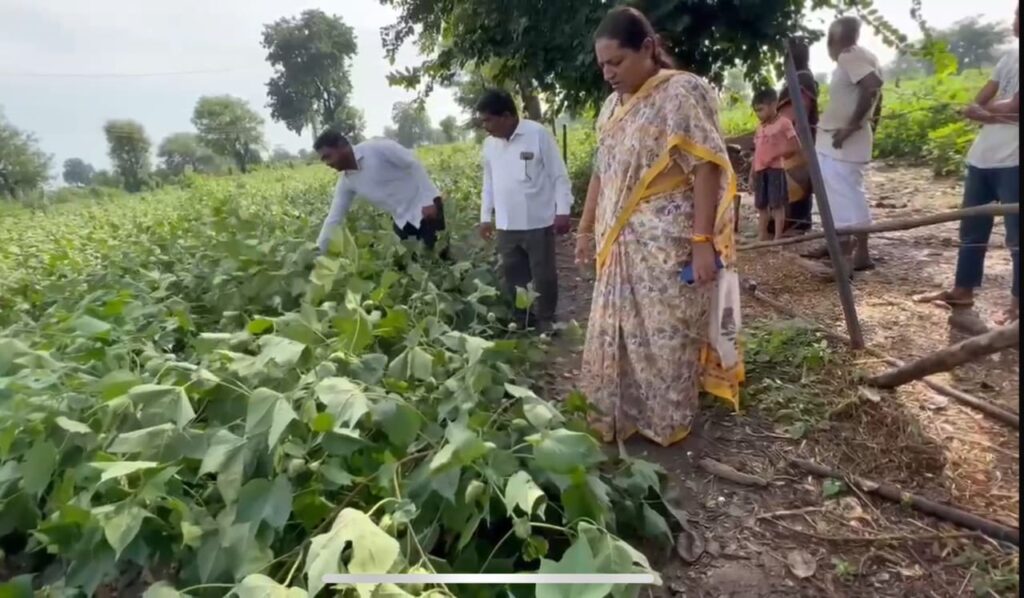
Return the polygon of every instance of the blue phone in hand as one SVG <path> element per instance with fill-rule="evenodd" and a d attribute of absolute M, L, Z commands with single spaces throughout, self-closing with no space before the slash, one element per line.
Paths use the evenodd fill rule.
<path fill-rule="evenodd" d="M 694 274 L 693 272 L 692 263 L 687 263 L 680 272 L 680 279 L 685 285 L 691 286 L 695 284 Z M 715 261 L 716 271 L 721 270 L 724 266 L 720 256 L 716 254 Z"/>

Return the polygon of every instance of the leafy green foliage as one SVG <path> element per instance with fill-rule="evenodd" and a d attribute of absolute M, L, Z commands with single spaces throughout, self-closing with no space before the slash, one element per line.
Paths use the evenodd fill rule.
<path fill-rule="evenodd" d="M 257 113 L 242 99 L 226 95 L 201 97 L 198 101 L 193 112 L 192 123 L 196 128 L 200 142 L 218 155 L 233 160 L 241 172 L 247 172 L 250 166 L 260 161 L 260 150 L 264 144 L 262 128 L 264 119 Z"/>
<path fill-rule="evenodd" d="M 16 198 L 39 188 L 48 178 L 51 157 L 42 152 L 35 137 L 31 134 L 18 129 L 8 122 L 0 111 L 0 197 Z"/>
<path fill-rule="evenodd" d="M 262 45 L 268 52 L 267 59 L 274 68 L 275 74 L 266 85 L 273 118 L 284 123 L 289 129 L 300 135 L 308 126 L 317 131 L 333 125 L 355 142 L 361 141 L 365 125 L 362 113 L 349 104 L 352 87 L 350 76 L 350 61 L 357 52 L 356 38 L 353 30 L 340 16 L 330 15 L 316 9 L 303 11 L 298 17 L 281 19 L 264 27 Z"/>
<path fill-rule="evenodd" d="M 221 169 L 220 159 L 200 142 L 198 135 L 191 133 L 176 133 L 168 136 L 160 144 L 157 151 L 157 156 L 162 160 L 161 167 L 169 176 L 180 176 L 190 171 L 197 173 L 213 173 Z"/>
<path fill-rule="evenodd" d="M 399 14 L 398 21 L 384 30 L 383 39 L 387 54 L 393 58 L 406 42 L 414 39 L 423 54 L 430 57 L 422 64 L 393 74 L 393 82 L 428 92 L 436 85 L 449 85 L 467 68 L 476 65 L 494 65 L 493 80 L 518 86 L 520 90 L 550 95 L 557 104 L 575 107 L 596 104 L 608 93 L 595 60 L 592 41 L 593 32 L 611 5 L 599 0 L 568 2 L 545 1 L 512 3 L 495 0 L 381 0 L 382 4 L 393 7 Z M 667 49 L 684 67 L 719 82 L 728 67 L 743 64 L 752 81 L 768 75 L 781 61 L 784 41 L 790 35 L 805 34 L 814 39 L 821 35 L 803 26 L 805 10 L 847 2 L 791 0 L 711 2 L 704 0 L 652 0 L 634 4 L 652 20 Z"/>
<path fill-rule="evenodd" d="M 144 190 L 149 184 L 151 143 L 142 125 L 134 121 L 128 120 L 110 120 L 104 126 L 104 131 L 108 145 L 108 152 L 116 174 L 122 182 L 125 190 L 131 193 L 135 193 Z"/>
<path fill-rule="evenodd" d="M 79 158 L 71 158 L 66 160 L 63 165 L 62 177 L 65 183 L 69 185 L 80 186 L 86 186 L 91 184 L 96 170 L 89 164 Z"/>
<path fill-rule="evenodd" d="M 192 181 L 188 188 L 56 208 L 43 219 L 25 211 L 3 221 L 0 232 L 0 536 L 19 536 L 38 559 L 31 584 L 57 592 L 92 592 L 146 572 L 157 580 L 147 596 L 311 596 L 321 592 L 324 572 L 428 571 L 505 572 L 572 565 L 611 573 L 649 570 L 646 560 L 621 538 L 665 533 L 668 510 L 659 500 L 661 473 L 649 463 L 606 458 L 581 418 L 586 403 L 576 396 L 567 412 L 530 391 L 527 370 L 545 357 L 532 338 L 510 333 L 502 323 L 512 312 L 498 297 L 491 259 L 470 249 L 457 264 L 443 264 L 397 241 L 379 214 L 358 208 L 327 254 L 317 257 L 312 239 L 335 176 L 318 167 Z M 453 231 L 470 234 L 479 179 L 472 146 L 433 149 L 426 164 L 449 191 Z M 422 594 L 428 588 L 359 587 L 351 589 L 360 596 Z"/>
<path fill-rule="evenodd" d="M 392 116 L 393 126 L 385 128 L 385 136 L 394 140 L 406 147 L 411 148 L 432 142 L 432 131 L 430 119 L 422 103 L 414 102 L 396 102 L 392 108 Z"/>

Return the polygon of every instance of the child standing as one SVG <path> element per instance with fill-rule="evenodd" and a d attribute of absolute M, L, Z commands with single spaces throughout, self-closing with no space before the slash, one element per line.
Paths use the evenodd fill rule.
<path fill-rule="evenodd" d="M 763 241 L 770 240 L 769 223 L 774 223 L 774 238 L 781 238 L 785 229 L 786 212 L 789 196 L 784 162 L 800 150 L 797 134 L 790 120 L 780 116 L 777 109 L 778 95 L 773 89 L 765 89 L 754 94 L 752 106 L 760 122 L 754 137 L 754 153 L 751 171 L 750 188 L 754 191 L 755 204 L 759 217 L 759 238 Z"/>

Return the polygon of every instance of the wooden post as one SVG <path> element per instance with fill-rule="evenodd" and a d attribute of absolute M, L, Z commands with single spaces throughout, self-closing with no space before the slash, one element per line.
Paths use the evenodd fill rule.
<path fill-rule="evenodd" d="M 984 205 L 913 217 L 888 219 L 868 225 L 860 225 L 836 229 L 837 234 L 844 235 L 911 230 L 916 228 L 976 217 L 987 217 L 1015 215 L 1020 213 L 1019 204 L 988 204 Z M 820 239 L 826 236 L 819 232 L 776 240 L 750 243 L 738 246 L 736 251 L 748 251 L 794 244 Z"/>
<path fill-rule="evenodd" d="M 869 378 L 867 383 L 880 388 L 894 388 L 939 372 L 949 371 L 958 366 L 1017 345 L 1019 341 L 1019 322 L 1001 327 L 981 335 L 973 337 L 930 354 L 922 358 Z"/>
<path fill-rule="evenodd" d="M 562 145 L 563 161 L 568 169 L 568 156 L 567 151 L 568 137 L 568 133 L 567 124 L 563 123 L 562 130 Z"/>
<path fill-rule="evenodd" d="M 829 205 L 827 194 L 815 147 L 815 141 L 811 132 L 806 106 L 800 90 L 798 75 L 792 58 L 793 40 L 787 42 L 787 52 L 785 64 L 786 80 L 794 108 L 798 135 L 807 159 L 821 222 L 839 289 L 839 296 L 852 348 L 856 350 L 864 349 L 864 339 L 857 313 L 850 278 L 850 266 L 844 258 Z"/>

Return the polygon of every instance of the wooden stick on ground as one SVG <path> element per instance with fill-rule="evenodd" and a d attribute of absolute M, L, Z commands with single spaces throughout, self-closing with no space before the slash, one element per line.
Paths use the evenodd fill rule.
<path fill-rule="evenodd" d="M 1019 323 L 1015 323 L 995 329 L 987 333 L 972 337 L 954 345 L 947 347 L 914 361 L 868 378 L 867 383 L 880 388 L 894 388 L 932 374 L 948 371 L 964 364 L 1017 345 L 1019 341 Z"/>
<path fill-rule="evenodd" d="M 1019 204 L 990 204 L 917 217 L 892 219 L 868 225 L 838 228 L 835 232 L 841 236 L 865 233 L 890 232 L 907 230 L 975 217 L 1011 216 L 1019 214 Z M 793 237 L 789 237 L 777 240 L 758 242 L 739 245 L 736 251 L 747 251 L 801 243 L 825 238 L 825 232 L 815 232 Z"/>
<path fill-rule="evenodd" d="M 865 492 L 877 495 L 891 501 L 910 505 L 918 510 L 965 528 L 981 532 L 995 539 L 1019 545 L 1019 528 L 1015 528 L 978 516 L 955 507 L 938 503 L 917 495 L 906 492 L 891 484 L 875 482 L 871 480 L 854 476 L 847 476 L 840 472 L 812 461 L 790 457 L 790 463 L 808 473 L 821 477 L 847 480 Z"/>
<path fill-rule="evenodd" d="M 1019 416 L 982 399 L 925 377 L 920 381 L 939 394 L 946 396 L 985 414 L 1019 431 Z M 758 290 L 755 282 L 748 280 L 742 280 L 742 286 L 749 294 L 783 314 L 802 322 L 819 331 L 830 340 L 850 346 L 850 339 L 844 335 L 829 330 L 814 322 L 808 320 L 788 306 L 767 296 Z M 876 349 L 868 347 L 864 350 L 893 367 L 900 367 L 904 365 L 902 361 L 888 356 Z"/>
<path fill-rule="evenodd" d="M 744 473 L 724 464 L 705 457 L 698 464 L 705 472 L 738 484 L 752 486 L 764 487 L 768 486 L 768 481 L 758 476 Z"/>

